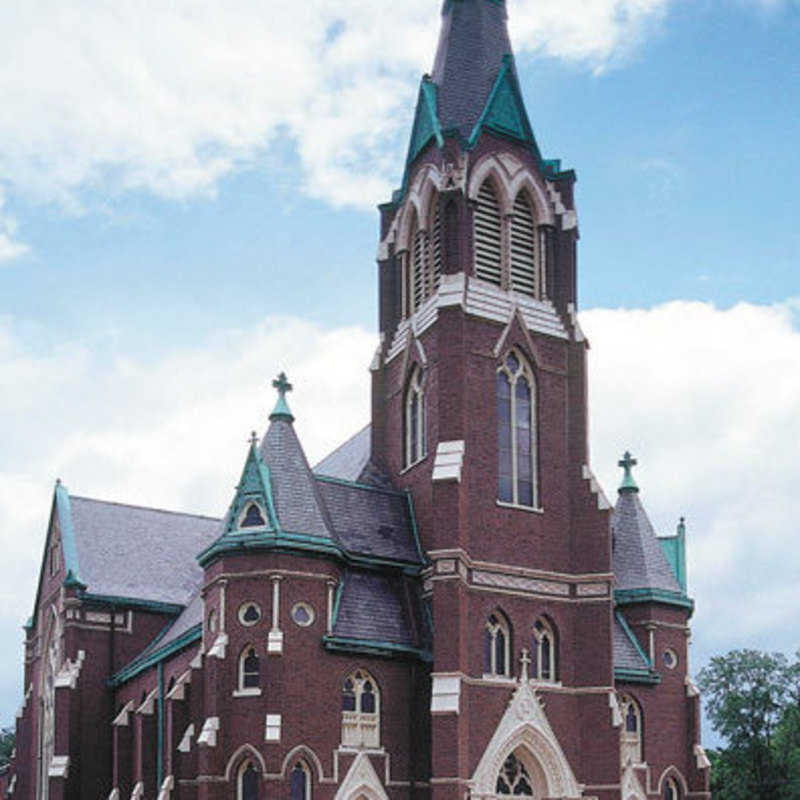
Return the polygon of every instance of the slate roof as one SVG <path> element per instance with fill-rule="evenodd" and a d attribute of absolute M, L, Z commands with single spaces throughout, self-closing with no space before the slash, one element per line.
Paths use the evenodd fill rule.
<path fill-rule="evenodd" d="M 402 577 L 350 570 L 346 573 L 333 632 L 336 637 L 360 640 L 377 641 L 419 649 L 425 645 L 424 637 L 419 634 L 423 627 L 419 614 L 416 587 L 405 585 Z"/>
<path fill-rule="evenodd" d="M 70 496 L 71 515 L 77 553 L 79 577 L 90 593 L 185 605 L 201 582 L 203 573 L 194 557 L 217 536 L 220 521 L 214 518 Z"/>
<path fill-rule="evenodd" d="M 664 554 L 642 504 L 638 491 L 621 491 L 612 515 L 613 547 L 613 569 L 616 580 L 615 589 L 657 589 L 683 593 L 681 588 Z"/>
<path fill-rule="evenodd" d="M 318 463 L 313 469 L 315 473 L 351 481 L 358 481 L 368 464 L 371 451 L 371 424 L 368 424 L 347 440 Z"/>
<path fill-rule="evenodd" d="M 505 1 L 498 3 L 484 0 L 446 0 L 442 10 L 442 25 L 431 78 L 438 87 L 438 117 L 442 129 L 456 128 L 467 139 L 479 119 L 501 68 L 503 55 L 513 55 L 507 27 L 507 13 Z"/>
<path fill-rule="evenodd" d="M 168 628 L 152 641 L 136 659 L 138 661 L 145 658 L 153 652 L 174 642 L 190 630 L 203 622 L 203 602 L 199 591 L 197 591 L 184 609 L 170 624 Z"/>
<path fill-rule="evenodd" d="M 633 643 L 617 617 L 615 616 L 613 624 L 613 648 L 614 664 L 615 668 L 643 670 L 649 670 L 650 666 L 642 657 L 634 643 Z"/>

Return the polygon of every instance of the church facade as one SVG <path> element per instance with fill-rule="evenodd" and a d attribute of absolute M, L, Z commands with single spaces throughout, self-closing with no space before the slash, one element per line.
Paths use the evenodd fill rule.
<path fill-rule="evenodd" d="M 657 537 L 642 505 L 629 453 L 620 461 L 624 476 L 613 507 L 590 471 L 587 445 L 586 342 L 577 319 L 577 218 L 573 194 L 576 174 L 540 154 L 521 95 L 502 0 L 446 0 L 433 72 L 422 79 L 401 187 L 381 209 L 378 263 L 380 340 L 372 365 L 371 423 L 312 469 L 294 429 L 287 376 L 276 378 L 277 402 L 263 436 L 252 436 L 231 505 L 220 519 L 87 499 L 56 484 L 33 615 L 25 628 L 23 703 L 17 718 L 17 749 L 5 780 L 5 796 L 33 800 L 76 798 L 209 800 L 501 800 L 512 795 L 540 800 L 680 800 L 709 797 L 708 763 L 700 742 L 700 700 L 688 671 L 688 640 L 693 601 L 687 596 L 684 523 L 671 536 Z"/>

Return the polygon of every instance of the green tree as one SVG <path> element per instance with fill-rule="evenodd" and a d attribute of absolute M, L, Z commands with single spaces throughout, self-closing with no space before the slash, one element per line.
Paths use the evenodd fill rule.
<path fill-rule="evenodd" d="M 6 765 L 15 746 L 15 735 L 13 729 L 9 728 L 4 729 L 0 729 L 0 766 Z"/>
<path fill-rule="evenodd" d="M 728 746 L 712 754 L 712 794 L 725 800 L 779 800 L 800 797 L 800 712 L 797 707 L 800 694 L 800 665 L 791 662 L 781 653 L 764 653 L 754 650 L 735 650 L 724 656 L 716 656 L 700 673 L 698 682 L 705 695 L 707 712 L 713 728 L 726 740 Z"/>

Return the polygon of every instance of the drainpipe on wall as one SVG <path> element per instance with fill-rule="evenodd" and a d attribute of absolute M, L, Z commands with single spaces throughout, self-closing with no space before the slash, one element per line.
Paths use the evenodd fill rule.
<path fill-rule="evenodd" d="M 156 791 L 159 791 L 162 784 L 162 774 L 163 766 L 162 762 L 163 756 L 163 677 L 163 661 L 159 661 L 157 672 L 158 687 L 157 712 L 157 770 Z"/>

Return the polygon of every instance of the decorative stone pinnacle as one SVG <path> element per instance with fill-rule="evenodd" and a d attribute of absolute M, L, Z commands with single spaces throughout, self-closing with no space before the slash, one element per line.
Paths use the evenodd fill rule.
<path fill-rule="evenodd" d="M 623 479 L 618 491 L 621 492 L 639 492 L 638 487 L 632 475 L 632 467 L 637 465 L 637 460 L 633 458 L 630 452 L 626 451 L 622 459 L 618 462 L 618 466 L 624 469 L 624 474 Z"/>
<path fill-rule="evenodd" d="M 521 652 L 521 668 L 520 681 L 525 683 L 528 679 L 528 668 L 531 662 L 528 649 L 524 647 Z"/>
<path fill-rule="evenodd" d="M 292 422 L 294 418 L 290 410 L 286 401 L 286 393 L 293 389 L 286 376 L 285 372 L 281 372 L 275 380 L 273 380 L 272 385 L 278 392 L 279 396 L 275 408 L 270 416 L 270 420 L 280 419 L 284 419 Z"/>

